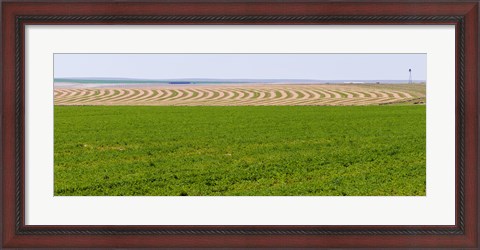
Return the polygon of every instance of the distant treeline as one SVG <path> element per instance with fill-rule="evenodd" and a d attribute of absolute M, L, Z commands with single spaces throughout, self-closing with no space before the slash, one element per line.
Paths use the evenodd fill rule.
<path fill-rule="evenodd" d="M 230 83 L 234 84 L 243 83 L 319 83 L 326 84 L 330 83 L 335 84 L 343 83 L 362 84 L 362 83 L 371 84 L 379 83 L 386 84 L 395 84 L 408 83 L 408 80 L 325 80 L 303 79 L 192 79 L 188 78 L 182 79 L 152 79 L 108 78 L 54 78 L 54 83 L 93 83 L 100 84 L 104 83 L 106 84 L 111 83 L 115 84 L 120 83 L 153 83 L 176 84 L 221 84 Z M 425 83 L 425 80 L 417 80 L 412 83 Z"/>

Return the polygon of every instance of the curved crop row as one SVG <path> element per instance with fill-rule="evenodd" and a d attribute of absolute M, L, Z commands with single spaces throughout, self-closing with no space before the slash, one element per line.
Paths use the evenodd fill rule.
<path fill-rule="evenodd" d="M 135 105 L 180 106 L 246 106 L 311 105 L 364 105 L 402 102 L 425 97 L 422 92 L 411 88 L 389 87 L 381 88 L 385 85 L 284 85 L 258 85 L 214 86 L 205 85 L 201 86 L 176 86 L 136 88 L 75 88 L 55 89 L 54 97 L 56 105 Z"/>

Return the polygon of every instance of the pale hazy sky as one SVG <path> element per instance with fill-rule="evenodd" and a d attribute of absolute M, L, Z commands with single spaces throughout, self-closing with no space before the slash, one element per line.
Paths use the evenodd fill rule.
<path fill-rule="evenodd" d="M 408 80 L 409 75 L 408 70 L 412 68 L 412 76 L 415 81 L 426 79 L 427 54 L 422 54 L 54 54 L 54 78 L 60 78 L 77 77 L 161 79 L 190 78 L 246 79 L 303 79 L 326 80 Z"/>

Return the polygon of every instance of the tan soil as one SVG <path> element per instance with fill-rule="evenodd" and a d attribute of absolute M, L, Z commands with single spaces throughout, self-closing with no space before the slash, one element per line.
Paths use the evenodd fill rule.
<path fill-rule="evenodd" d="M 55 105 L 143 105 L 166 106 L 240 106 L 315 105 L 360 105 L 406 103 L 412 100 L 425 99 L 425 84 L 313 84 L 232 84 L 230 85 L 178 85 L 152 86 L 113 88 L 56 88 L 54 93 Z"/>

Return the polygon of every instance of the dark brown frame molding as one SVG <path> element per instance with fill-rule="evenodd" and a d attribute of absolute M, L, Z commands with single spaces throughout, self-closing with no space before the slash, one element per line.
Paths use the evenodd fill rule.
<path fill-rule="evenodd" d="M 2 6 L 2 79 L 1 97 L 2 127 L 1 139 L 2 193 L 2 247 L 198 247 L 428 247 L 477 248 L 479 235 L 478 196 L 479 163 L 478 158 L 479 58 L 478 42 L 479 0 L 455 1 L 362 1 L 350 2 L 340 1 L 252 2 L 200 1 L 173 2 L 167 1 L 148 2 L 122 1 L 60 1 L 50 0 L 33 2 L 17 1 L 3 1 Z M 24 187 L 25 183 L 24 174 L 25 161 L 24 156 L 24 100 L 24 30 L 26 25 L 38 24 L 113 24 L 216 24 L 272 24 L 389 24 L 454 24 L 456 29 L 456 226 L 201 226 L 27 226 L 24 222 Z"/>

